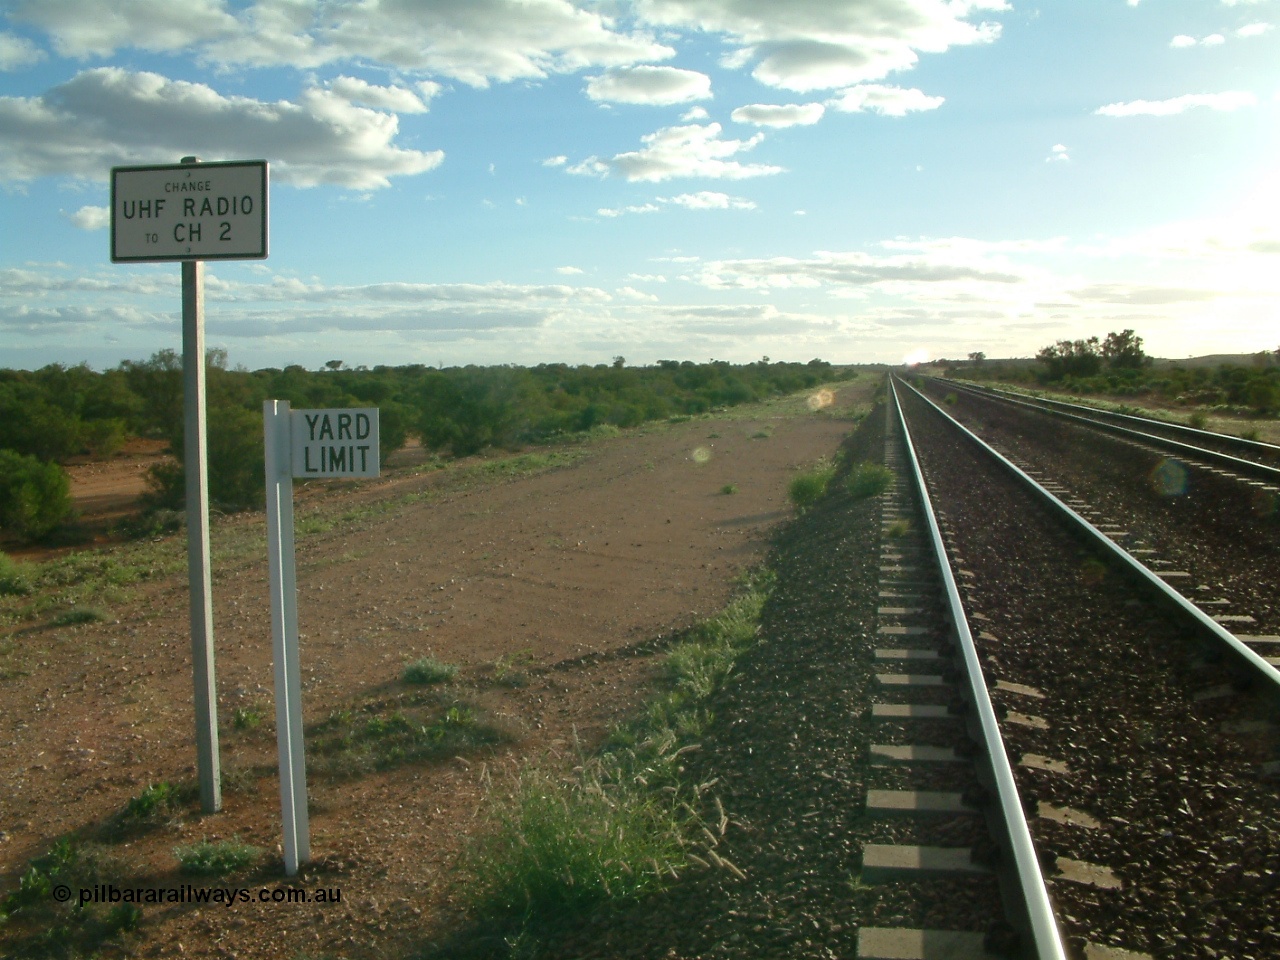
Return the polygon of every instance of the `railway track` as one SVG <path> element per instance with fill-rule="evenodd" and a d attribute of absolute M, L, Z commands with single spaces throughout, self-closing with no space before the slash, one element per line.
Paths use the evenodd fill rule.
<path fill-rule="evenodd" d="M 936 380 L 926 385 L 933 398 L 952 400 L 948 411 L 1024 470 L 1042 478 L 1047 486 L 1125 547 L 1135 557 L 1272 665 L 1280 667 L 1280 597 L 1275 585 L 1280 582 L 1280 479 L 1269 479 L 1266 471 L 1280 472 L 1262 463 L 1223 467 L 1216 452 L 1178 442 L 1178 453 L 1155 438 L 1106 424 L 1101 434 L 1092 420 L 1047 418 L 1041 408 L 982 392 L 950 391 Z"/>
<path fill-rule="evenodd" d="M 936 384 L 946 383 L 970 392 L 1041 410 L 1065 419 L 1158 445 L 1167 450 L 1242 470 L 1246 475 L 1264 480 L 1274 480 L 1280 476 L 1280 446 L 1248 438 L 1219 433 L 1172 422 L 1099 409 L 1095 407 L 1043 397 L 1021 395 L 992 387 L 969 383 L 959 384 L 932 378 Z M 1251 465 L 1263 466 L 1261 471 L 1252 470 Z"/>
<path fill-rule="evenodd" d="M 859 944 L 861 957 L 1084 957 L 1093 960 L 1134 960 L 1146 957 L 1264 958 L 1280 955 L 1280 926 L 1270 915 L 1280 888 L 1280 817 L 1275 798 L 1275 701 L 1266 698 L 1276 670 L 1200 609 L 1179 600 L 1160 576 L 1062 506 L 1058 498 L 998 460 L 935 406 L 913 392 L 901 397 L 901 430 L 888 438 L 887 458 L 902 479 L 885 503 L 880 599 L 879 697 L 871 720 L 885 731 L 870 751 L 895 789 L 867 791 L 868 816 L 915 818 L 901 843 L 866 844 L 861 881 L 929 896 L 948 896 L 946 884 L 971 885 L 997 875 L 1008 918 L 975 936 L 971 923 L 933 931 L 864 927 Z M 989 840 L 957 827 L 964 817 L 988 822 Z M 908 487 L 912 461 L 918 462 L 928 498 Z M 960 719 L 976 747 L 955 740 Z"/>

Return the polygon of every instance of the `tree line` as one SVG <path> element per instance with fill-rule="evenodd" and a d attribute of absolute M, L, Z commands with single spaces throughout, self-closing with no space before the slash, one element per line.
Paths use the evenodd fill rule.
<path fill-rule="evenodd" d="M 1280 349 L 1256 353 L 1249 364 L 1225 363 L 1212 366 L 1186 366 L 1175 363 L 1155 366 L 1144 350 L 1143 340 L 1132 328 L 1098 337 L 1057 341 L 1038 350 L 1034 364 L 1026 362 L 988 362 L 984 352 L 970 353 L 963 374 L 967 376 L 1057 386 L 1070 392 L 1122 396 L 1150 396 L 1181 405 L 1232 409 L 1262 417 L 1280 414 Z M 949 368 L 958 373 L 959 362 Z"/>
<path fill-rule="evenodd" d="M 515 448 L 605 426 L 628 427 L 648 421 L 691 415 L 806 389 L 836 378 L 842 373 L 824 360 L 788 364 L 764 359 L 748 364 L 663 360 L 652 366 L 627 366 L 622 356 L 600 365 L 468 366 L 437 369 L 420 365 L 347 368 L 343 361 L 331 361 L 319 372 L 298 366 L 252 371 L 228 368 L 226 351 L 210 351 L 206 363 L 210 498 L 220 507 L 233 510 L 257 506 L 263 498 L 262 402 L 266 399 L 286 399 L 294 408 L 379 407 L 381 446 L 384 459 L 414 435 L 431 451 L 454 456 L 470 455 L 488 447 Z M 107 371 L 55 364 L 34 371 L 0 370 L 0 526 L 28 537 L 42 537 L 65 520 L 70 509 L 65 472 L 59 466 L 76 456 L 110 457 L 131 437 L 164 439 L 175 459 L 151 470 L 149 501 L 155 507 L 178 507 L 184 498 L 182 360 L 174 350 L 163 350 L 142 361 L 126 361 Z"/>

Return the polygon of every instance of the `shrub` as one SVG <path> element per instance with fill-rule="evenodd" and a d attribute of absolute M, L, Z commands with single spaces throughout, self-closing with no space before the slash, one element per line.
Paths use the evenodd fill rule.
<path fill-rule="evenodd" d="M 1208 424 L 1208 417 L 1203 411 L 1195 411 L 1188 417 L 1188 424 L 1195 429 L 1204 430 Z"/>
<path fill-rule="evenodd" d="M 724 495 L 730 495 L 738 493 L 738 488 L 736 484 L 730 483 L 724 485 L 719 492 Z"/>
<path fill-rule="evenodd" d="M 446 682 L 454 678 L 459 670 L 457 666 L 440 662 L 433 658 L 427 657 L 418 660 L 406 665 L 402 674 L 403 682 L 424 685 Z"/>
<path fill-rule="evenodd" d="M 856 465 L 850 472 L 847 482 L 847 492 L 857 500 L 880 495 L 890 487 L 894 478 L 893 472 L 882 465 L 869 462 L 863 462 Z"/>
<path fill-rule="evenodd" d="M 799 474 L 792 479 L 788 489 L 789 498 L 800 511 L 808 509 L 824 495 L 835 474 L 835 467 L 824 461 L 814 467 Z"/>
<path fill-rule="evenodd" d="M 0 450 L 0 525 L 25 539 L 37 539 L 50 533 L 68 519 L 72 511 L 69 480 L 64 470 L 55 463 L 45 463 L 32 456 L 21 455 L 10 450 Z"/>

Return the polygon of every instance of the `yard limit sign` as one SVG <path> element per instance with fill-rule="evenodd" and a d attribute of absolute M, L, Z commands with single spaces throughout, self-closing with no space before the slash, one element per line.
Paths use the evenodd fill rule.
<path fill-rule="evenodd" d="M 214 259 L 266 259 L 268 242 L 268 167 L 266 161 L 203 163 L 190 156 L 177 165 L 120 167 L 111 170 L 111 260 L 118 263 L 179 261 L 182 265 L 184 444 L 191 626 L 198 776 L 202 811 L 212 813 L 221 809 L 220 771 L 213 644 L 208 508 L 203 261 Z"/>

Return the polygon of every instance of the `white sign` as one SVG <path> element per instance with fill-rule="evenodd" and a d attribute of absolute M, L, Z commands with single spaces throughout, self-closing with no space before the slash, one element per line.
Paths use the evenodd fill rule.
<path fill-rule="evenodd" d="M 379 408 L 337 409 L 291 410 L 291 444 L 292 476 L 300 478 L 375 478 L 379 476 Z"/>
<path fill-rule="evenodd" d="M 268 240 L 268 170 L 267 161 L 236 161 L 155 166 L 117 167 L 111 170 L 111 258 L 113 262 L 146 262 L 230 259 L 266 259 Z"/>

